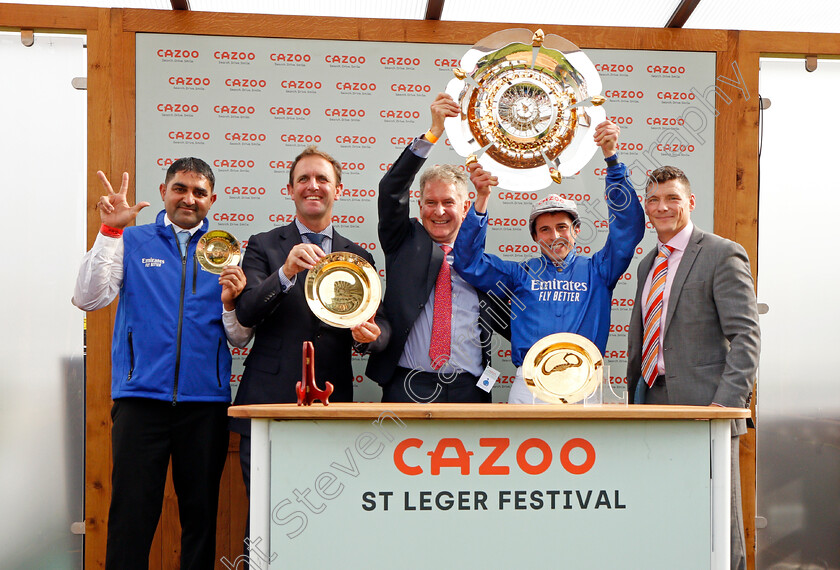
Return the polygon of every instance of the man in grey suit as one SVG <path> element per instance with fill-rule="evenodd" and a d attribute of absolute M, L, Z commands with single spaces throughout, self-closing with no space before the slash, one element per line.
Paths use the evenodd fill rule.
<path fill-rule="evenodd" d="M 637 290 L 628 339 L 628 390 L 630 403 L 747 407 L 758 364 L 760 337 L 754 284 L 747 255 L 743 246 L 694 227 L 689 217 L 696 203 L 688 180 L 681 170 L 667 165 L 651 173 L 645 199 L 645 211 L 658 236 L 658 248 L 639 263 Z M 745 420 L 733 421 L 732 444 L 732 569 L 745 569 L 745 543 L 741 508 L 738 437 L 746 432 Z"/>

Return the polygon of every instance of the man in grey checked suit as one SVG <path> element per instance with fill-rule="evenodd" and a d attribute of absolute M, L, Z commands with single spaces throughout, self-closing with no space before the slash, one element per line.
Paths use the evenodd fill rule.
<path fill-rule="evenodd" d="M 755 292 L 748 258 L 743 246 L 692 226 L 690 215 L 696 204 L 689 181 L 681 170 L 667 165 L 651 173 L 645 199 L 645 211 L 658 236 L 658 249 L 665 245 L 670 247 L 658 346 L 655 365 L 651 372 L 652 385 L 648 386 L 642 371 L 645 327 L 643 316 L 651 286 L 651 274 L 658 251 L 651 252 L 639 264 L 637 289 L 628 340 L 628 390 L 630 403 L 747 407 L 758 365 L 760 338 Z M 735 420 L 732 427 L 732 569 L 745 569 L 745 545 L 741 506 L 738 437 L 746 432 L 746 420 Z"/>

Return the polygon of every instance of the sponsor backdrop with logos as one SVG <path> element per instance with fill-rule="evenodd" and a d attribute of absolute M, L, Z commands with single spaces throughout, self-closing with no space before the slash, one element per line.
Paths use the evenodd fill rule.
<path fill-rule="evenodd" d="M 246 244 L 250 236 L 293 221 L 295 205 L 287 193 L 288 169 L 295 156 L 309 144 L 316 144 L 342 162 L 344 190 L 332 211 L 336 229 L 372 252 L 384 285 L 384 256 L 378 243 L 376 206 L 379 180 L 405 147 L 430 125 L 429 106 L 437 93 L 444 90 L 468 45 L 298 40 L 137 33 L 136 38 L 136 199 L 154 204 L 139 214 L 138 223 L 150 223 L 161 206 L 158 188 L 170 163 L 181 156 L 198 156 L 214 167 L 218 198 L 209 214 L 211 227 L 229 231 Z M 647 172 L 666 163 L 685 169 L 698 202 L 692 218 L 702 229 L 713 229 L 715 53 L 695 52 L 587 49 L 602 78 L 608 118 L 621 126 L 619 158 L 632 169 L 632 180 L 641 194 Z M 487 252 L 517 262 L 539 254 L 526 228 L 532 203 L 552 192 L 577 201 L 583 224 L 576 246 L 582 255 L 592 255 L 604 245 L 608 229 L 604 190 L 605 164 L 599 151 L 581 172 L 537 193 L 498 188 L 491 198 Z M 614 388 L 621 394 L 626 386 L 626 335 L 634 297 L 638 261 L 656 245 L 655 233 L 650 225 L 629 269 L 614 291 L 611 332 L 605 356 Z M 495 339 L 493 366 L 502 372 L 493 392 L 494 401 L 505 401 L 515 373 L 507 340 Z M 354 355 L 357 401 L 380 401 L 379 387 L 363 375 L 367 358 Z M 442 137 L 426 164 L 465 163 Z M 234 364 L 230 385 L 237 390 L 248 348 L 232 349 Z M 412 215 L 417 216 L 419 191 L 416 181 L 411 191 Z"/>

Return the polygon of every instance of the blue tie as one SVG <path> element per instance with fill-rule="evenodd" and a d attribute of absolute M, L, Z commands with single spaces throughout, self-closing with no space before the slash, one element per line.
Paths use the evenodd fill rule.
<path fill-rule="evenodd" d="M 177 231 L 177 236 L 179 243 L 182 257 L 186 256 L 187 244 L 191 236 L 190 232 L 185 230 Z"/>
<path fill-rule="evenodd" d="M 319 233 L 306 232 L 302 235 L 306 236 L 311 243 L 318 246 L 318 247 L 322 247 L 322 241 L 325 236 Z"/>

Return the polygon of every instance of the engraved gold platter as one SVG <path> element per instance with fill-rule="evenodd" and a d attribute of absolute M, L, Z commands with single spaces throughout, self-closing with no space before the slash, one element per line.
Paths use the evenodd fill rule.
<path fill-rule="evenodd" d="M 475 44 L 461 59 L 460 67 L 453 70 L 455 78 L 450 81 L 445 91 L 461 104 L 461 116 L 446 118 L 445 123 L 446 133 L 454 150 L 462 156 L 479 155 L 483 167 L 498 177 L 500 187 L 513 190 L 539 190 L 576 173 L 590 160 L 597 148 L 593 139 L 594 128 L 607 116 L 600 106 L 606 100 L 600 95 L 602 83 L 595 66 L 577 46 L 560 36 L 518 28 L 494 33 Z"/>
<path fill-rule="evenodd" d="M 241 258 L 241 251 L 240 244 L 232 234 L 223 230 L 213 230 L 204 234 L 199 240 L 196 247 L 196 256 L 201 267 L 210 273 L 221 274 L 225 267 L 232 265 L 238 265 Z"/>
<path fill-rule="evenodd" d="M 347 252 L 334 252 L 323 257 L 307 274 L 305 285 L 305 295 L 309 306 L 313 313 L 325 323 L 341 328 L 349 328 L 366 321 L 375 314 L 381 299 L 381 282 L 375 268 L 363 258 L 355 254 Z"/>
<path fill-rule="evenodd" d="M 541 339 L 533 345 L 526 355 L 522 367 L 523 380 L 534 395 L 545 402 L 570 404 L 583 400 L 594 392 L 602 380 L 603 361 L 601 353 L 591 341 L 580 335 L 572 333 L 555 333 Z"/>

